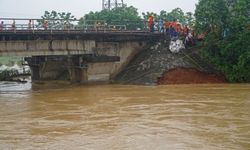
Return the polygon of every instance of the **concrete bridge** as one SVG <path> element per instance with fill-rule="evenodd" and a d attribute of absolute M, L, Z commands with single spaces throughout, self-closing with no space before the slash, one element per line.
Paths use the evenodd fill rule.
<path fill-rule="evenodd" d="M 96 31 L 90 30 L 76 30 L 78 29 L 70 30 L 42 30 L 16 29 L 12 30 L 10 29 L 0 31 L 0 56 L 25 56 L 25 59 L 31 68 L 32 80 L 55 80 L 59 79 L 64 80 L 69 80 L 72 82 L 89 83 L 102 81 L 107 82 L 113 79 L 130 61 L 139 51 L 153 43 L 164 39 L 165 35 L 160 33 L 151 33 L 146 31 L 126 30 L 119 31 L 115 30 L 101 30 Z"/>
<path fill-rule="evenodd" d="M 37 31 L 22 30 L 18 31 L 0 31 L 0 56 L 40 56 L 63 55 L 73 55 L 90 54 L 94 54 L 96 49 L 100 48 L 104 49 L 110 47 L 102 47 L 98 46 L 99 43 L 110 42 L 122 43 L 127 42 L 137 42 L 141 43 L 149 41 L 156 41 L 163 38 L 165 35 L 158 33 L 154 33 L 139 31 L 109 31 L 101 32 L 73 30 L 69 31 L 60 30 L 46 31 Z"/>

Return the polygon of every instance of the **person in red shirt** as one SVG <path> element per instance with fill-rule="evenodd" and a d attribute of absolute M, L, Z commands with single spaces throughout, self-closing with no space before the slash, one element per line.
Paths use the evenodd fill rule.
<path fill-rule="evenodd" d="M 171 24 L 170 22 L 165 22 L 164 25 L 164 29 L 166 33 L 169 33 L 169 29 Z"/>
<path fill-rule="evenodd" d="M 150 15 L 148 18 L 148 25 L 150 32 L 154 32 L 154 17 Z"/>

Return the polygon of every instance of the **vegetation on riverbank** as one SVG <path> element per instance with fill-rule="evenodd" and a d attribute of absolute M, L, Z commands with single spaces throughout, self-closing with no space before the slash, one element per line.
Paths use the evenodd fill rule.
<path fill-rule="evenodd" d="M 203 57 L 207 58 L 212 63 L 220 70 L 226 75 L 227 79 L 231 82 L 250 82 L 250 22 L 250 0 L 200 0 L 196 8 L 195 14 L 196 22 L 195 26 L 197 31 L 202 32 L 207 32 L 208 34 L 204 41 L 204 45 L 202 51 Z"/>

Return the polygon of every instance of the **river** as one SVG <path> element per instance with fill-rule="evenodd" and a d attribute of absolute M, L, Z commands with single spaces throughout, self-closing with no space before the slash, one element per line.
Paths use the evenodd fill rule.
<path fill-rule="evenodd" d="M 200 150 L 246 150 L 250 149 L 250 84 L 222 84 L 200 85 L 183 85 L 149 86 L 113 85 L 71 85 L 62 83 L 30 84 L 18 84 L 16 83 L 0 82 L 0 149 L 52 149 L 56 150 L 60 149 L 103 150 L 125 150 L 129 149 L 134 150 Z"/>

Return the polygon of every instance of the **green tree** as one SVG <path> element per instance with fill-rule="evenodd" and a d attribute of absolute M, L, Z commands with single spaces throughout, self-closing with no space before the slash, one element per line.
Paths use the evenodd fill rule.
<path fill-rule="evenodd" d="M 224 73 L 229 81 L 234 82 L 250 82 L 250 45 L 249 47 L 250 39 L 250 30 L 249 26 L 250 22 L 250 0 L 200 0 L 196 8 L 195 14 L 196 20 L 196 26 L 197 30 L 204 32 L 205 31 L 209 31 L 209 33 L 205 39 L 204 43 L 204 47 L 202 50 L 204 57 L 210 60 L 219 69 Z M 229 32 L 229 35 L 224 33 Z"/>
<path fill-rule="evenodd" d="M 222 35 L 223 30 L 226 26 L 228 22 L 227 21 L 229 12 L 228 11 L 225 0 L 199 0 L 199 2 L 197 6 L 196 7 L 195 13 L 196 23 L 196 30 L 197 30 L 201 32 L 207 31 L 212 32 L 218 36 Z"/>
<path fill-rule="evenodd" d="M 173 9 L 169 14 L 168 12 L 166 20 L 171 21 L 178 21 L 183 24 L 185 24 L 186 20 L 185 22 L 185 14 L 182 10 L 181 8 L 177 8 Z"/>
<path fill-rule="evenodd" d="M 140 17 L 136 8 L 132 6 L 126 7 L 128 6 L 123 6 L 125 7 L 121 7 L 115 8 L 111 10 L 104 10 L 97 12 L 91 12 L 87 14 L 83 17 L 80 20 L 78 24 L 79 26 L 88 25 L 93 25 L 97 23 L 98 22 L 103 24 L 104 23 L 110 25 L 126 25 L 127 29 L 135 29 L 139 27 L 142 28 L 144 25 Z"/>
<path fill-rule="evenodd" d="M 195 20 L 192 12 L 187 12 L 185 15 L 185 25 L 189 25 L 187 26 L 192 27 L 195 25 Z"/>
<path fill-rule="evenodd" d="M 146 21 L 148 20 L 149 16 L 153 16 L 155 21 L 158 21 L 160 18 L 163 19 L 165 18 L 162 18 L 162 16 L 160 16 L 156 13 L 152 12 L 148 12 L 144 13 L 143 11 L 142 16 L 143 20 Z M 162 11 L 161 10 L 161 12 L 162 12 Z"/>
<path fill-rule="evenodd" d="M 188 12 L 185 14 L 182 10 L 181 8 L 176 8 L 174 9 L 170 12 L 169 13 L 164 10 L 161 10 L 159 15 L 153 12 L 150 12 L 142 13 L 143 20 L 145 20 L 146 21 L 150 15 L 153 15 L 156 21 L 160 20 L 161 19 L 165 21 L 178 21 L 184 25 L 186 25 L 193 26 L 194 24 L 194 17 L 192 12 Z"/>
<path fill-rule="evenodd" d="M 168 13 L 164 10 L 160 11 L 159 19 L 160 18 L 167 21 Z"/>
<path fill-rule="evenodd" d="M 231 7 L 230 12 L 231 21 L 230 23 L 231 27 L 234 32 L 238 32 L 243 30 L 249 27 L 250 23 L 250 0 L 236 0 Z"/>
<path fill-rule="evenodd" d="M 76 19 L 71 13 L 67 12 L 68 13 L 64 12 L 58 12 L 54 11 L 48 12 L 50 11 L 45 11 L 43 16 L 41 16 L 41 19 L 37 20 L 37 21 L 40 26 L 43 25 L 44 21 L 47 20 L 48 22 L 49 28 L 57 28 L 59 29 L 64 28 L 64 25 L 72 25 L 73 22 L 77 20 Z"/>

